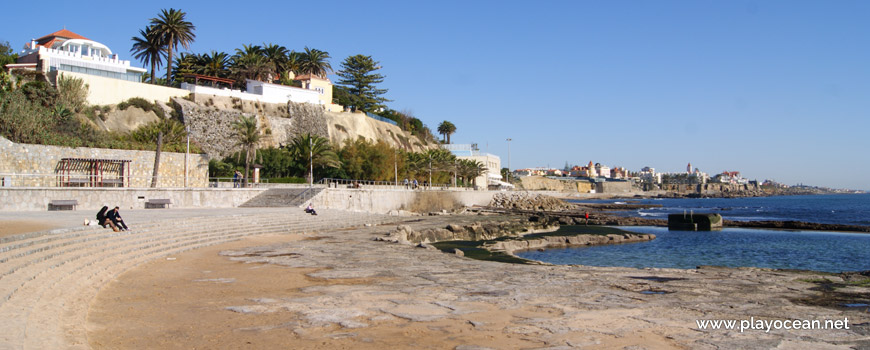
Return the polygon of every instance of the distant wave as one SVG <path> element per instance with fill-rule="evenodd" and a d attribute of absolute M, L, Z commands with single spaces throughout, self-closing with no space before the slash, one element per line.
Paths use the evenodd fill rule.
<path fill-rule="evenodd" d="M 667 213 L 650 213 L 646 212 L 638 211 L 638 214 L 643 217 L 651 216 L 655 217 L 659 217 L 667 215 Z"/>

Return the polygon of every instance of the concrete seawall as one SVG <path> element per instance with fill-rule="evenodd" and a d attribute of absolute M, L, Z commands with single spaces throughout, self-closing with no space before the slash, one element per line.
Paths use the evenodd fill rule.
<path fill-rule="evenodd" d="M 51 200 L 78 200 L 78 210 L 86 210 L 98 209 L 104 205 L 119 206 L 126 209 L 141 209 L 149 199 L 170 199 L 172 203 L 169 208 L 230 208 L 237 207 L 263 192 L 266 188 L 243 189 L 221 188 L 156 189 L 144 188 L 84 188 L 22 187 L 22 188 L 0 188 L 0 211 L 46 211 Z M 379 189 L 341 189 L 327 188 L 311 200 L 315 208 L 337 209 L 360 212 L 385 213 L 396 210 L 403 210 L 421 212 L 437 211 L 475 205 L 488 205 L 496 191 L 422 191 Z"/>
<path fill-rule="evenodd" d="M 383 189 L 337 189 L 331 188 L 324 191 L 312 199 L 312 206 L 319 207 L 352 211 L 378 213 L 387 213 L 394 210 L 403 210 L 420 212 L 435 211 L 475 205 L 488 205 L 497 191 L 416 191 L 400 189 L 395 190 Z"/>

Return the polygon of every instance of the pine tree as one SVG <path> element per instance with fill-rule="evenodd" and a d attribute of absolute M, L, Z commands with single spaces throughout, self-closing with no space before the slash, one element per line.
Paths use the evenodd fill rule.
<path fill-rule="evenodd" d="M 359 55 L 347 57 L 342 64 L 342 69 L 336 73 L 341 80 L 337 82 L 337 88 L 346 94 L 348 100 L 343 102 L 357 110 L 361 110 L 367 112 L 372 112 L 386 107 L 383 103 L 391 100 L 381 97 L 388 89 L 378 89 L 375 85 L 383 82 L 385 76 L 373 72 L 381 68 L 378 62 L 373 60 L 371 56 Z"/>

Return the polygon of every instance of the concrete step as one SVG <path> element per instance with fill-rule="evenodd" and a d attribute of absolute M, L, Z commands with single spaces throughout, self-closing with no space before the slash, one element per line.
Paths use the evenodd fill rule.
<path fill-rule="evenodd" d="M 270 189 L 256 196 L 240 206 L 248 208 L 255 207 L 299 207 L 322 191 L 323 188 L 276 188 Z"/>
<path fill-rule="evenodd" d="M 88 303 L 102 285 L 129 268 L 155 258 L 209 245 L 218 244 L 251 235 L 274 233 L 312 232 L 366 224 L 394 222 L 398 219 L 384 216 L 323 211 L 320 216 L 266 214 L 224 218 L 192 218 L 181 224 L 168 224 L 140 225 L 141 228 L 122 236 L 110 231 L 98 232 L 83 230 L 72 240 L 86 238 L 83 242 L 63 242 L 70 238 L 41 237 L 45 241 L 9 250 L 14 253 L 29 246 L 32 253 L 8 259 L 7 262 L 19 263 L 29 255 L 47 252 L 53 255 L 40 262 L 16 270 L 16 274 L 26 277 L 18 292 L 10 296 L 5 303 L 0 304 L 0 311 L 11 321 L 0 325 L 0 343 L 9 344 L 14 348 L 68 348 L 72 345 L 87 347 L 84 326 L 71 330 L 60 329 L 60 325 L 70 323 L 60 320 L 72 317 L 76 322 L 71 324 L 84 325 Z M 80 340 L 75 344 L 65 343 L 64 333 Z M 33 248 L 39 244 L 47 245 L 41 250 Z M 8 280 L 0 284 L 4 286 Z"/>

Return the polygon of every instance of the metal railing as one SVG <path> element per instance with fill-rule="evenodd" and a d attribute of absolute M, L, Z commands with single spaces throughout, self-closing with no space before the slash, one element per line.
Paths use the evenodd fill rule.
<path fill-rule="evenodd" d="M 66 174 L 26 174 L 0 173 L 0 188 L 42 187 L 63 188 L 151 188 L 152 176 L 126 176 L 122 177 L 115 175 L 105 176 Z M 257 182 L 250 182 L 246 186 L 242 180 L 229 177 L 201 177 L 187 176 L 187 187 L 183 176 L 159 176 L 157 183 L 157 188 L 303 188 L 312 186 L 306 183 L 270 183 L 269 178 L 262 178 Z M 427 184 L 419 181 L 415 187 L 412 180 L 406 185 L 403 180 L 398 182 L 327 178 L 323 178 L 315 183 L 313 187 L 328 188 L 353 188 L 376 189 L 409 190 L 434 190 L 471 191 L 476 189 L 471 187 L 455 186 L 451 184 Z"/>
<path fill-rule="evenodd" d="M 433 184 L 431 185 L 418 182 L 415 188 L 412 180 L 406 185 L 403 180 L 398 182 L 392 181 L 383 181 L 361 180 L 346 179 L 324 178 L 316 183 L 320 185 L 326 185 L 327 188 L 340 188 L 363 189 L 382 189 L 427 190 L 473 191 L 475 188 L 468 187 L 456 186 L 449 184 Z"/>
<path fill-rule="evenodd" d="M 383 117 L 367 112 L 365 114 L 369 117 L 377 120 L 389 123 L 393 125 L 398 125 L 396 121 Z"/>

